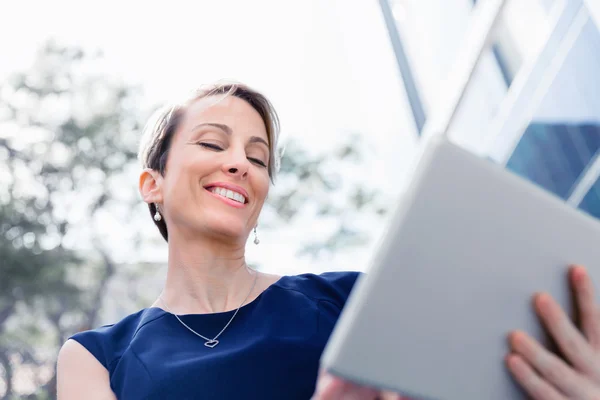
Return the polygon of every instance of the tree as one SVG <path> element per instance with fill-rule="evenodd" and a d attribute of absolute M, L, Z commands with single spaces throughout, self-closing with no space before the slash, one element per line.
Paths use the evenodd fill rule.
<path fill-rule="evenodd" d="M 48 372 L 49 365 L 54 365 L 55 352 L 45 350 L 58 349 L 70 333 L 95 326 L 106 285 L 115 272 L 115 263 L 104 239 L 95 228 L 101 221 L 100 215 L 108 209 L 116 213 L 113 202 L 117 199 L 124 224 L 134 196 L 114 183 L 136 156 L 133 132 L 138 129 L 138 111 L 134 108 L 137 91 L 106 75 L 89 72 L 99 57 L 86 55 L 83 51 L 48 43 L 39 52 L 32 68 L 11 78 L 0 89 L 0 161 L 4 167 L 0 171 L 0 277 L 0 359 L 6 383 L 4 398 L 11 398 L 15 390 L 14 383 L 17 374 L 30 371 L 35 398 L 51 398 L 54 390 L 53 373 Z"/>
<path fill-rule="evenodd" d="M 323 257 L 329 258 L 334 254 L 352 247 L 364 247 L 370 239 L 364 225 L 358 219 L 380 220 L 387 210 L 384 194 L 377 188 L 367 187 L 362 179 L 353 176 L 357 168 L 363 168 L 369 164 L 369 157 L 374 155 L 366 151 L 360 135 L 355 133 L 346 135 L 346 139 L 333 151 L 311 154 L 297 140 L 289 141 L 285 146 L 285 153 L 281 160 L 281 167 L 276 185 L 272 189 L 272 194 L 265 206 L 267 218 L 266 228 L 276 230 L 282 226 L 291 224 L 300 218 L 320 222 L 319 229 L 325 230 L 325 234 L 306 239 L 299 247 L 298 256 L 316 259 Z"/>

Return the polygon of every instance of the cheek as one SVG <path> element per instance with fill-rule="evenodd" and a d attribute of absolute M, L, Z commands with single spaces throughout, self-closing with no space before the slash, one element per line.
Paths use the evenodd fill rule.
<path fill-rule="evenodd" d="M 176 177 L 180 184 L 184 185 L 186 184 L 199 182 L 219 169 L 218 164 L 206 157 L 188 157 L 180 161 Z"/>
<path fill-rule="evenodd" d="M 270 185 L 270 181 L 267 173 L 266 175 L 265 173 L 266 177 L 260 177 L 260 178 L 256 180 L 255 187 L 255 192 L 258 197 L 260 197 L 261 203 L 263 203 L 266 198 L 268 194 Z"/>
<path fill-rule="evenodd" d="M 268 193 L 268 186 L 262 186 L 254 185 L 253 187 L 254 201 L 252 205 L 252 214 L 258 215 L 262 212 Z"/>
<path fill-rule="evenodd" d="M 181 162 L 168 171 L 165 177 L 165 187 L 167 192 L 180 201 L 190 198 L 190 191 L 194 191 L 201 187 L 200 182 L 202 175 L 199 173 L 204 169 L 196 163 L 185 162 L 185 163 Z"/>

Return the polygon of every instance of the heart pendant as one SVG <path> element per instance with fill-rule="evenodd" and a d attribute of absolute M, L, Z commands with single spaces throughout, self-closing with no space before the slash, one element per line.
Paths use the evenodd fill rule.
<path fill-rule="evenodd" d="M 210 348 L 214 348 L 219 342 L 218 340 L 213 339 L 208 341 L 207 341 L 203 344 L 206 346 Z"/>

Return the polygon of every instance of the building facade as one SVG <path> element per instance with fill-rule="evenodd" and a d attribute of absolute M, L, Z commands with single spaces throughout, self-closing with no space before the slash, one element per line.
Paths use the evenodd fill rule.
<path fill-rule="evenodd" d="M 490 159 L 545 188 L 571 205 L 600 219 L 600 72 L 600 0 L 380 0 L 381 8 L 414 118 L 415 132 L 422 136 L 444 133 L 457 143 L 479 155 Z"/>

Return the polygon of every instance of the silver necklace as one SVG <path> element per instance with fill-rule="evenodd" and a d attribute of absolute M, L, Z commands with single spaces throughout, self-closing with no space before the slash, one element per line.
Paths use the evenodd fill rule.
<path fill-rule="evenodd" d="M 176 319 L 186 328 L 191 332 L 201 338 L 205 340 L 204 344 L 206 347 L 213 348 L 220 343 L 217 339 L 227 328 L 231 323 L 237 314 L 240 309 L 246 301 L 253 290 L 255 286 L 258 277 L 258 273 L 254 272 L 256 273 L 254 281 L 252 286 L 246 297 L 242 302 L 233 315 L 229 321 L 219 333 L 215 337 L 211 339 L 200 334 L 191 328 L 180 319 L 177 314 L 173 313 L 170 309 L 166 302 L 162 297 L 162 293 L 159 297 L 159 300 L 163 303 L 168 312 L 175 316 Z"/>

